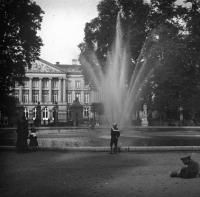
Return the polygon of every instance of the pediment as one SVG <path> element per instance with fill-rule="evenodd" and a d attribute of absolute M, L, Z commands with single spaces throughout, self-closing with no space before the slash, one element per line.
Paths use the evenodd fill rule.
<path fill-rule="evenodd" d="M 52 64 L 44 60 L 40 59 L 41 60 L 35 60 L 37 61 L 33 62 L 31 68 L 27 70 L 27 72 L 34 73 L 64 73 L 64 72 L 57 68 Z"/>

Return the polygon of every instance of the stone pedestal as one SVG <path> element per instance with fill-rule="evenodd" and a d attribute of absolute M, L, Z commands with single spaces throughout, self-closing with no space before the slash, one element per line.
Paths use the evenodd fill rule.
<path fill-rule="evenodd" d="M 148 122 L 147 117 L 143 117 L 145 118 L 142 118 L 141 122 L 141 126 L 148 126 Z"/>

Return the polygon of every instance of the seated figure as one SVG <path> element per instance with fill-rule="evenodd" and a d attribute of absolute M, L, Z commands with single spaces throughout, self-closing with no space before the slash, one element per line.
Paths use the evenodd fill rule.
<path fill-rule="evenodd" d="M 185 166 L 178 172 L 171 172 L 170 176 L 173 177 L 188 178 L 195 178 L 199 176 L 199 165 L 196 161 L 192 160 L 190 156 L 186 156 L 188 157 L 182 157 L 181 159 L 183 163 Z"/>

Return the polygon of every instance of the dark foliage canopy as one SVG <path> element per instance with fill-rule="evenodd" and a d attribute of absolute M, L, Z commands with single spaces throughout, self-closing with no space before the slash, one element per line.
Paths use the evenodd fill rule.
<path fill-rule="evenodd" d="M 43 11 L 36 3 L 31 0 L 10 0 L 6 1 L 1 1 L 0 6 L 0 96 L 0 107 L 2 111 L 7 107 L 8 103 L 6 102 L 14 86 L 16 81 L 21 85 L 25 74 L 25 68 L 31 66 L 31 62 L 35 60 L 39 57 L 40 52 L 40 48 L 42 44 L 41 38 L 37 35 L 37 31 L 40 29 L 42 18 Z"/>
<path fill-rule="evenodd" d="M 120 9 L 123 14 L 122 20 L 123 38 L 128 46 L 130 76 L 134 68 L 145 42 L 152 44 L 144 45 L 150 47 L 145 49 L 147 60 L 147 66 L 155 68 L 153 73 L 142 88 L 142 92 L 139 99 L 142 103 L 147 102 L 149 109 L 161 111 L 167 111 L 172 110 L 177 111 L 181 107 L 192 116 L 200 110 L 200 39 L 200 0 L 185 0 L 181 5 L 177 4 L 177 0 L 151 0 L 150 5 L 141 0 L 116 0 L 102 0 L 98 6 L 98 16 L 86 24 L 85 29 L 85 35 L 84 42 L 79 45 L 81 50 L 80 59 L 84 56 L 92 65 L 91 50 L 95 53 L 103 68 L 104 66 L 108 52 L 111 48 L 115 35 L 115 29 L 117 14 Z M 159 39 L 155 42 L 151 42 L 150 38 L 152 34 L 157 35 Z"/>

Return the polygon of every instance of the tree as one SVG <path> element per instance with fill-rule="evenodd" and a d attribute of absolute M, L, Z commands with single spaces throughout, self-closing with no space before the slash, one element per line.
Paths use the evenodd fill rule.
<path fill-rule="evenodd" d="M 0 88 L 0 109 L 6 109 L 7 103 L 7 99 L 10 95 L 14 86 L 16 81 L 22 85 L 25 74 L 25 68 L 31 66 L 31 62 L 35 60 L 39 57 L 40 52 L 40 48 L 42 44 L 41 38 L 37 35 L 37 31 L 40 29 L 41 25 L 43 11 L 36 3 L 31 0 L 19 0 L 21 1 L 13 0 L 8 1 L 2 1 L 0 5 Z"/>
<path fill-rule="evenodd" d="M 197 0 L 186 0 L 185 2 L 189 4 L 186 11 L 187 11 L 184 17 L 184 19 L 186 23 L 186 30 L 188 34 L 187 35 L 185 40 L 187 49 L 184 55 L 187 57 L 186 62 L 186 67 L 190 76 L 191 76 L 192 81 L 196 80 L 195 81 L 195 88 L 191 88 L 193 89 L 193 94 L 191 94 L 189 108 L 191 109 L 190 111 L 191 117 L 196 117 L 194 116 L 198 114 L 198 118 L 200 121 L 200 104 L 199 100 L 200 94 L 199 96 L 200 88 L 200 37 L 200 2 Z M 192 77 L 191 73 L 194 73 Z"/>
<path fill-rule="evenodd" d="M 95 117 L 96 113 L 99 117 L 104 114 L 104 107 L 103 103 L 92 103 L 91 108 L 91 112 L 93 112 L 94 117 L 93 115 L 94 121 L 96 121 L 96 115 Z"/>
<path fill-rule="evenodd" d="M 199 26 L 199 11 L 197 8 L 197 1 L 192 1 L 191 7 L 186 7 L 175 6 L 174 1 L 166 1 L 154 0 L 152 4 L 153 9 L 150 15 L 150 23 L 157 27 L 162 24 L 161 32 L 159 32 L 159 41 L 157 44 L 158 48 L 154 50 L 158 51 L 157 57 L 163 57 L 158 59 L 158 63 L 159 65 L 151 80 L 151 85 L 149 89 L 149 94 L 153 92 L 154 97 L 152 106 L 159 111 L 164 111 L 168 114 L 168 118 L 179 118 L 180 109 L 183 109 L 184 114 L 189 120 L 193 117 L 195 113 L 199 111 L 199 101 L 200 93 L 199 84 L 200 80 L 199 73 Z M 179 19 L 185 20 L 185 27 L 178 23 Z"/>
<path fill-rule="evenodd" d="M 149 8 L 148 4 L 144 4 L 142 0 L 131 1 L 133 0 L 128 0 L 124 1 L 120 0 L 102 0 L 97 7 L 99 12 L 98 17 L 94 18 L 90 23 L 86 23 L 85 28 L 85 35 L 84 42 L 79 45 L 81 52 L 80 56 L 80 60 L 84 68 L 84 63 L 81 58 L 84 57 L 90 64 L 95 66 L 96 62 L 97 64 L 96 56 L 103 69 L 105 68 L 107 57 L 108 52 L 112 50 L 112 46 L 115 39 L 117 15 L 120 10 L 123 14 L 122 21 L 123 36 L 124 42 L 130 43 L 128 52 L 130 55 L 127 64 L 131 70 L 134 66 L 132 61 L 136 61 L 146 36 L 145 25 L 147 19 Z"/>
<path fill-rule="evenodd" d="M 82 65 L 86 83 L 89 83 L 93 85 L 91 86 L 95 86 L 95 84 L 92 80 L 88 71 L 85 64 L 89 63 L 93 68 L 95 71 L 96 64 L 100 63 L 102 68 L 104 69 L 105 68 L 107 53 L 111 48 L 112 44 L 114 40 L 116 23 L 117 14 L 119 10 L 119 8 L 117 5 L 115 0 L 103 0 L 98 4 L 97 8 L 99 13 L 97 17 L 91 20 L 90 22 L 86 23 L 84 31 L 85 33 L 84 42 L 80 43 L 79 46 L 81 53 L 79 59 Z"/>
<path fill-rule="evenodd" d="M 138 61 L 146 58 L 146 70 L 143 74 L 143 81 L 146 81 L 139 90 L 137 99 L 139 100 L 138 105 L 141 106 L 141 102 L 148 103 L 148 108 L 164 112 L 178 114 L 180 108 L 183 108 L 185 114 L 195 113 L 200 111 L 196 105 L 200 106 L 200 75 L 200 57 L 199 53 L 200 49 L 200 4 L 198 0 L 186 0 L 185 3 L 190 3 L 185 6 L 178 5 L 176 0 L 152 0 L 150 4 L 146 4 L 141 0 L 134 1 L 130 0 L 125 1 L 121 0 L 115 1 L 104 0 L 99 3 L 98 10 L 99 14 L 97 18 L 86 24 L 85 31 L 85 38 L 81 48 L 81 56 L 85 56 L 90 63 L 95 66 L 96 61 L 93 54 L 91 58 L 91 51 L 94 51 L 101 65 L 104 67 L 108 53 L 111 49 L 115 34 L 115 29 L 117 14 L 121 10 L 122 16 L 123 41 L 130 44 L 128 52 L 130 56 L 128 60 L 129 71 L 131 77 L 133 68 L 137 71 L 142 64 Z M 191 118 L 194 115 L 186 115 Z M 178 118 L 177 114 L 172 116 Z M 153 70 L 153 72 L 147 72 Z"/>

